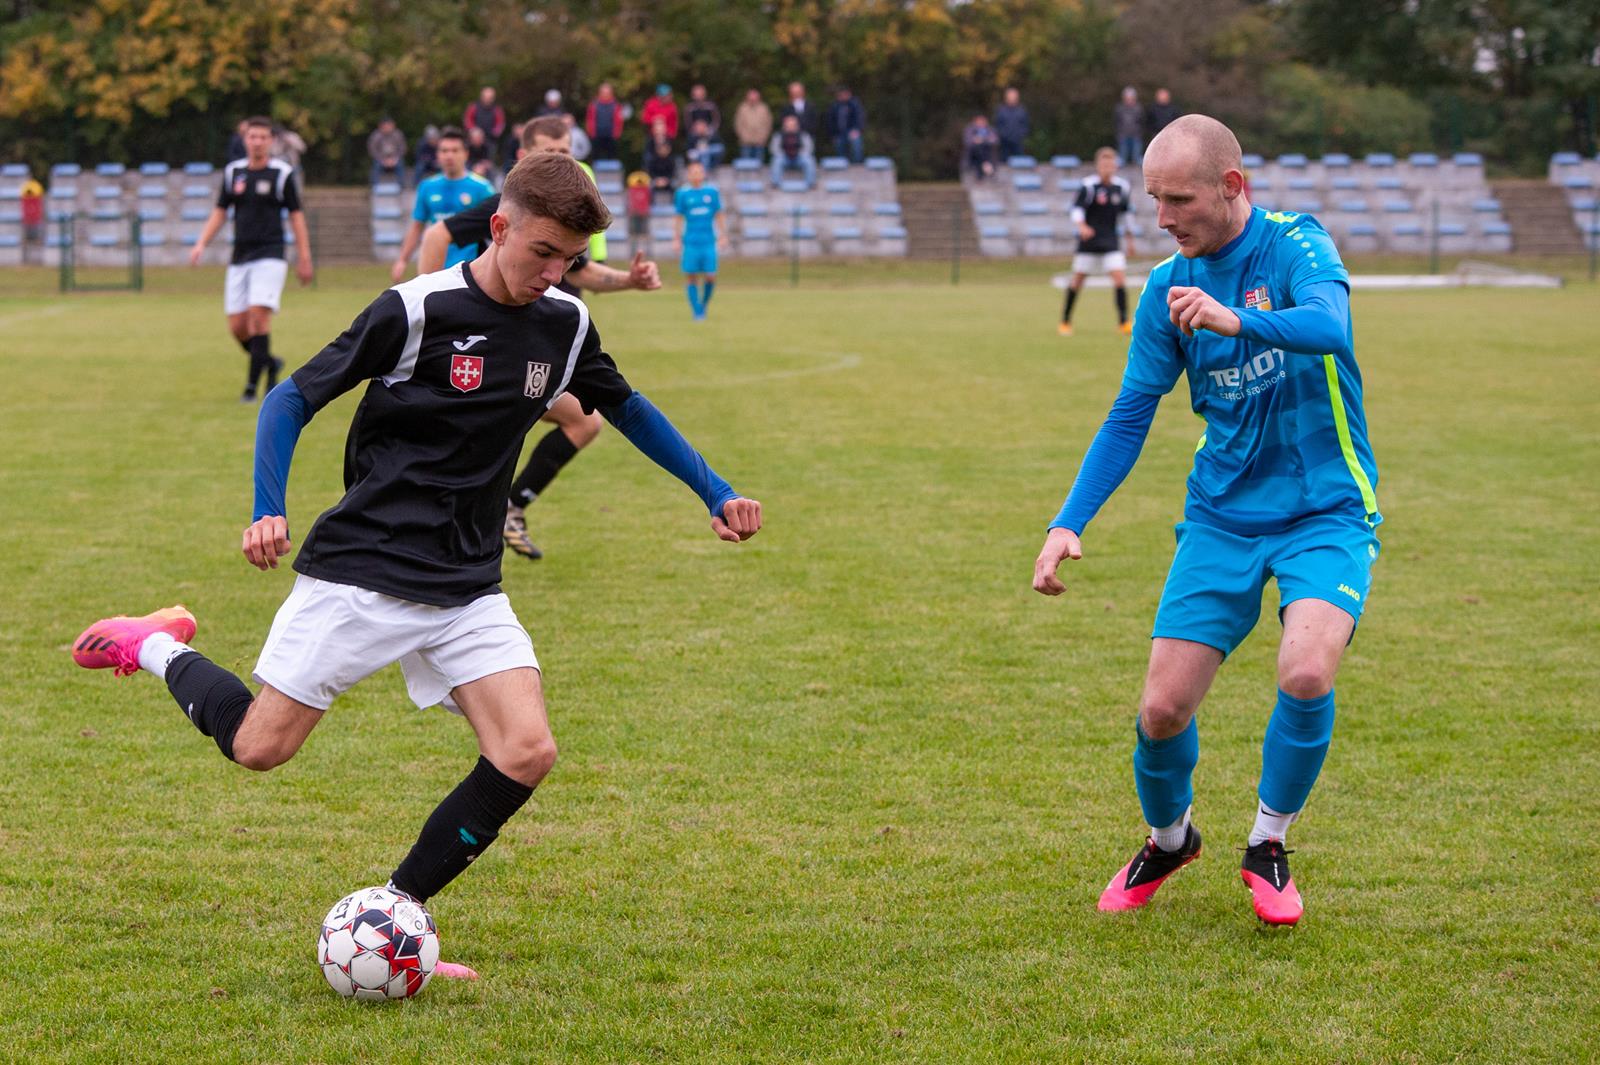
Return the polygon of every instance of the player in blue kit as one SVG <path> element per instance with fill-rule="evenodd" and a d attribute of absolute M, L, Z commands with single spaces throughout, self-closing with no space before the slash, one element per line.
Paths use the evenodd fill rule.
<path fill-rule="evenodd" d="M 396 259 L 391 266 L 391 279 L 396 282 L 403 280 L 412 254 L 416 251 L 427 226 L 447 219 L 482 202 L 495 194 L 492 184 L 482 177 L 467 170 L 467 148 L 465 138 L 459 129 L 447 127 L 440 133 L 436 158 L 442 172 L 418 184 L 411 221 Z M 474 259 L 480 250 L 477 244 L 457 245 L 452 243 L 447 250 L 443 268 Z"/>
<path fill-rule="evenodd" d="M 1202 838 L 1191 822 L 1191 775 L 1199 753 L 1195 713 L 1223 660 L 1256 625 L 1266 580 L 1277 580 L 1283 633 L 1277 661 L 1277 696 L 1264 738 L 1258 809 L 1240 870 L 1258 916 L 1267 923 L 1293 925 L 1304 908 L 1285 859 L 1284 840 L 1320 772 L 1334 726 L 1334 674 L 1366 603 L 1378 545 L 1377 468 L 1367 440 L 1360 373 L 1353 354 L 1347 273 L 1329 235 L 1312 217 L 1253 209 L 1245 197 L 1240 148 L 1229 128 L 1206 116 L 1188 115 L 1175 120 L 1152 141 L 1144 159 L 1144 182 L 1157 207 L 1157 224 L 1176 239 L 1180 252 L 1155 268 L 1139 301 L 1123 384 L 1036 559 L 1033 587 L 1048 596 L 1063 593 L 1059 564 L 1083 557 L 1079 536 L 1134 465 L 1162 396 L 1187 374 L 1192 408 L 1207 422 L 1188 481 L 1185 520 L 1176 527 L 1177 548 L 1155 618 L 1149 667 L 1137 720 L 1133 763 L 1136 788 L 1151 833 L 1137 855 L 1113 877 L 1098 902 L 1102 911 L 1143 907 L 1169 875 L 1199 856 Z"/>
<path fill-rule="evenodd" d="M 688 299 L 694 320 L 703 321 L 714 290 L 718 266 L 717 253 L 719 245 L 727 241 L 722 217 L 720 193 L 716 188 L 705 184 L 706 170 L 700 162 L 690 162 L 685 171 L 686 184 L 677 189 L 674 199 L 681 253 L 680 266 L 686 277 Z"/>

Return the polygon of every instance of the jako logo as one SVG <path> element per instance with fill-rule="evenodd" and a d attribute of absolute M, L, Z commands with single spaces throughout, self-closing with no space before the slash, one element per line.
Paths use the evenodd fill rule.
<path fill-rule="evenodd" d="M 1361 598 L 1361 594 L 1346 584 L 1341 583 L 1336 590 L 1346 595 L 1359 602 Z"/>
<path fill-rule="evenodd" d="M 1284 361 L 1284 351 L 1275 348 L 1258 354 L 1245 364 L 1223 370 L 1209 370 L 1209 375 L 1218 387 L 1236 387 L 1246 382 L 1251 382 L 1268 374 L 1282 366 Z"/>

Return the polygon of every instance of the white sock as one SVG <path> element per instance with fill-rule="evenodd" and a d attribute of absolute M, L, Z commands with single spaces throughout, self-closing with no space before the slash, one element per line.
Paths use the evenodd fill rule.
<path fill-rule="evenodd" d="M 1192 811 L 1192 806 L 1183 812 L 1183 815 L 1170 826 L 1160 827 L 1151 826 L 1151 838 L 1157 847 L 1166 851 L 1175 851 L 1181 849 L 1186 839 Z"/>
<path fill-rule="evenodd" d="M 168 664 L 179 655 L 194 650 L 187 645 L 177 641 L 167 633 L 157 632 L 146 638 L 140 648 L 139 657 L 139 667 L 160 679 L 164 681 Z"/>
<path fill-rule="evenodd" d="M 1280 813 L 1258 802 L 1258 810 L 1253 828 L 1248 838 L 1248 846 L 1255 846 L 1269 839 L 1275 839 L 1281 842 L 1285 841 L 1288 828 L 1299 816 L 1298 811 L 1291 813 Z"/>

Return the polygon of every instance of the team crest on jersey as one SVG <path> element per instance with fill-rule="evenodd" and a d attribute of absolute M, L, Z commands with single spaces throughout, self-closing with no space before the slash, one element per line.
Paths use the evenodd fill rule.
<path fill-rule="evenodd" d="M 233 189 L 234 196 L 244 196 L 248 184 L 247 179 L 241 177 L 234 182 Z"/>
<path fill-rule="evenodd" d="M 471 194 L 464 191 L 459 194 L 459 200 L 463 207 L 471 205 Z"/>
<path fill-rule="evenodd" d="M 267 196 L 272 194 L 272 180 L 263 178 L 265 179 L 258 179 L 256 183 L 256 194 L 262 196 Z"/>
<path fill-rule="evenodd" d="M 550 364 L 528 361 L 525 382 L 525 396 L 529 398 L 541 398 L 545 393 L 551 368 Z"/>
<path fill-rule="evenodd" d="M 481 386 L 483 375 L 483 357 L 456 354 L 452 357 L 450 375 L 451 384 L 461 392 L 471 392 Z"/>
<path fill-rule="evenodd" d="M 1256 309 L 1269 312 L 1272 308 L 1267 287 L 1263 285 L 1246 291 L 1244 303 L 1246 309 Z"/>

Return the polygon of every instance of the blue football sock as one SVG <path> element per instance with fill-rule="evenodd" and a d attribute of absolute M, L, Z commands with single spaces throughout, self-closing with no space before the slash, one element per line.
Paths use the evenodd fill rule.
<path fill-rule="evenodd" d="M 686 286 L 688 301 L 694 315 L 699 316 L 705 312 L 699 296 L 698 286 L 691 283 Z"/>
<path fill-rule="evenodd" d="M 1146 822 L 1153 827 L 1166 827 L 1179 820 L 1192 803 L 1192 772 L 1198 760 L 1199 748 L 1197 722 L 1192 718 L 1186 729 L 1174 736 L 1159 740 L 1150 739 L 1136 720 L 1136 743 L 1133 759 L 1136 788 Z"/>
<path fill-rule="evenodd" d="M 703 285 L 702 306 L 703 309 L 708 306 L 713 294 L 715 282 L 710 280 L 706 280 Z"/>
<path fill-rule="evenodd" d="M 1258 793 L 1261 802 L 1271 809 L 1286 814 L 1301 810 L 1318 776 L 1330 743 L 1335 717 L 1335 699 L 1332 691 L 1318 698 L 1306 700 L 1296 699 L 1280 690 L 1263 742 L 1262 771 Z"/>

